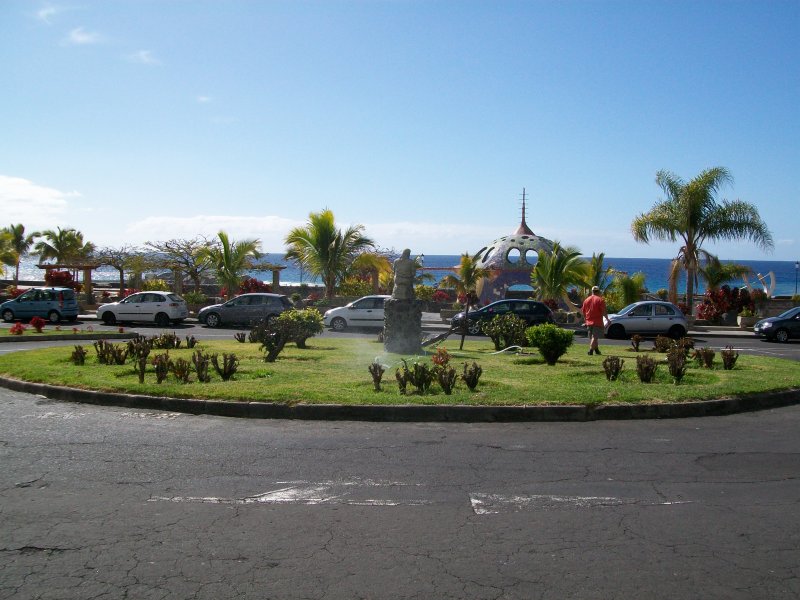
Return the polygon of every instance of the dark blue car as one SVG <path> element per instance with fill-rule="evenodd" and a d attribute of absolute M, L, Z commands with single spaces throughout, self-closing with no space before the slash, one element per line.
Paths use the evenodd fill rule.
<path fill-rule="evenodd" d="M 766 318 L 759 321 L 754 325 L 754 334 L 764 336 L 769 341 L 787 342 L 791 338 L 800 338 L 800 306 L 788 310 L 778 316 Z"/>
<path fill-rule="evenodd" d="M 467 329 L 470 334 L 477 335 L 481 333 L 481 322 L 490 320 L 497 316 L 511 313 L 523 319 L 530 325 L 537 325 L 545 323 L 554 323 L 552 312 L 548 306 L 539 301 L 519 299 L 506 299 L 497 301 L 475 310 L 470 310 L 468 320 Z M 451 320 L 451 328 L 458 328 L 462 326 L 466 314 L 462 312 L 455 315 Z"/>

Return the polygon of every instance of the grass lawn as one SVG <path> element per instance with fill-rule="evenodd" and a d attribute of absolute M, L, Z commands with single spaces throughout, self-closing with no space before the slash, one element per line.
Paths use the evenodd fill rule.
<path fill-rule="evenodd" d="M 452 356 L 451 363 L 460 374 L 464 362 L 476 361 L 484 370 L 476 391 L 470 392 L 461 380 L 449 397 L 435 382 L 426 395 L 412 394 L 400 395 L 394 374 L 403 356 L 385 353 L 382 344 L 369 340 L 311 338 L 307 349 L 299 349 L 290 343 L 274 363 L 265 363 L 257 344 L 222 341 L 199 342 L 196 348 L 208 353 L 233 353 L 240 359 L 239 370 L 232 380 L 225 382 L 212 370 L 211 382 L 199 383 L 194 375 L 188 384 L 179 383 L 172 374 L 163 384 L 157 384 L 152 365 L 148 369 L 144 384 L 139 384 L 131 364 L 112 366 L 98 364 L 92 343 L 83 344 L 89 352 L 84 366 L 76 366 L 70 361 L 71 347 L 49 348 L 0 355 L 0 374 L 18 379 L 82 388 L 172 397 L 295 403 L 529 405 L 680 402 L 800 387 L 800 365 L 794 361 L 741 355 L 732 371 L 723 371 L 719 353 L 711 370 L 697 367 L 693 361 L 681 384 L 675 386 L 664 363 L 658 366 L 655 383 L 641 384 L 636 373 L 636 354 L 623 348 L 617 354 L 626 360 L 619 381 L 607 381 L 601 364 L 605 356 L 587 356 L 583 345 L 573 345 L 555 366 L 548 366 L 532 348 L 529 354 L 494 354 L 490 341 L 467 342 L 463 351 L 457 351 L 457 343 L 448 348 Z M 376 358 L 387 367 L 381 392 L 375 392 L 368 367 Z M 191 359 L 192 349 L 169 350 L 170 357 Z M 659 361 L 666 355 L 647 352 Z M 430 354 L 417 359 L 431 364 Z M 152 350 L 150 358 L 165 350 Z"/>

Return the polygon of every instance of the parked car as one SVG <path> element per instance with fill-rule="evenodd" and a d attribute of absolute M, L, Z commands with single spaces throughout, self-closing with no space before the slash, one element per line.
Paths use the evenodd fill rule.
<path fill-rule="evenodd" d="M 675 339 L 685 336 L 688 331 L 688 322 L 685 316 L 677 306 L 671 303 L 663 301 L 641 301 L 630 304 L 617 313 L 609 315 L 606 321 L 604 330 L 607 337 L 612 338 L 623 338 L 636 334 L 648 336 L 665 335 Z"/>
<path fill-rule="evenodd" d="M 550 308 L 542 302 L 523 299 L 504 299 L 487 305 L 469 312 L 467 329 L 470 334 L 477 335 L 481 333 L 481 323 L 492 319 L 497 316 L 512 313 L 525 320 L 529 325 L 535 325 L 555 322 Z M 465 317 L 465 312 L 460 312 L 451 318 L 451 328 L 462 328 Z"/>
<path fill-rule="evenodd" d="M 262 319 L 269 320 L 273 319 L 285 310 L 292 308 L 292 304 L 287 296 L 273 293 L 246 293 L 238 296 L 224 303 L 203 307 L 198 314 L 198 319 L 201 323 L 213 328 L 225 324 L 241 324 L 250 325 Z"/>
<path fill-rule="evenodd" d="M 342 331 L 349 327 L 367 327 L 384 328 L 384 301 L 392 296 L 386 295 L 373 295 L 363 297 L 344 306 L 331 309 L 323 313 L 324 325 L 336 331 Z"/>
<path fill-rule="evenodd" d="M 107 325 L 112 325 L 118 322 L 152 322 L 162 327 L 166 327 L 173 323 L 178 323 L 187 318 L 189 313 L 187 304 L 181 296 L 170 292 L 156 291 L 148 291 L 132 294 L 117 302 L 104 304 L 98 307 L 97 316 Z"/>
<path fill-rule="evenodd" d="M 754 326 L 753 330 L 756 335 L 763 336 L 769 341 L 787 342 L 791 338 L 800 338 L 800 306 L 789 309 L 777 316 L 763 319 L 758 321 Z"/>
<path fill-rule="evenodd" d="M 9 300 L 0 304 L 0 315 L 4 321 L 9 322 L 16 320 L 29 319 L 37 316 L 48 319 L 52 323 L 58 323 L 62 320 L 75 320 L 79 312 L 79 307 L 74 290 L 70 288 L 57 287 L 49 288 L 32 288 L 14 299 Z"/>

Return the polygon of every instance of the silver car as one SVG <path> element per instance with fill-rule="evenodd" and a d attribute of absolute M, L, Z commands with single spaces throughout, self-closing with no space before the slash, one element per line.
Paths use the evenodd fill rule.
<path fill-rule="evenodd" d="M 248 293 L 236 297 L 222 304 L 217 304 L 205 307 L 198 312 L 198 320 L 209 327 L 217 327 L 224 324 L 241 324 L 250 325 L 262 319 L 270 320 L 276 317 L 285 310 L 292 308 L 290 300 L 284 295 L 269 293 Z"/>
<path fill-rule="evenodd" d="M 384 328 L 384 304 L 389 295 L 373 295 L 363 297 L 345 306 L 331 309 L 324 313 L 324 325 L 331 328 L 335 331 L 342 331 L 349 327 L 359 327 Z"/>
<path fill-rule="evenodd" d="M 666 335 L 675 339 L 685 336 L 688 331 L 688 321 L 680 309 L 672 303 L 661 301 L 640 301 L 627 306 L 615 314 L 610 314 L 605 322 L 605 335 L 610 338 L 624 338 L 634 334 L 639 334 L 647 336 Z"/>

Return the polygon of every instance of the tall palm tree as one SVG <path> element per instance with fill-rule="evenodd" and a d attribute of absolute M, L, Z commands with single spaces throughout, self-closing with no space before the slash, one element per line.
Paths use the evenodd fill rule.
<path fill-rule="evenodd" d="M 728 170 L 723 167 L 715 167 L 703 171 L 688 183 L 673 173 L 663 170 L 656 172 L 656 182 L 666 195 L 666 199 L 659 202 L 648 212 L 638 215 L 632 223 L 631 228 L 634 240 L 648 244 L 651 239 L 674 241 L 681 240 L 682 244 L 675 259 L 677 268 L 686 271 L 686 301 L 691 311 L 704 242 L 724 240 L 750 240 L 763 249 L 772 249 L 774 245 L 770 231 L 761 219 L 755 206 L 741 200 L 716 202 L 716 195 L 723 185 L 732 183 L 732 178 Z"/>
<path fill-rule="evenodd" d="M 229 297 L 236 293 L 241 282 L 242 276 L 246 270 L 252 266 L 252 261 L 260 257 L 259 247 L 260 241 L 256 239 L 248 239 L 236 242 L 230 239 L 227 233 L 223 231 L 218 231 L 218 243 L 201 249 L 200 251 L 203 257 L 208 259 L 212 265 L 216 275 L 222 285 L 226 288 Z"/>
<path fill-rule="evenodd" d="M 460 262 L 455 274 L 449 274 L 442 278 L 438 287 L 447 287 L 454 288 L 459 296 L 464 295 L 466 299 L 465 302 L 465 311 L 464 326 L 461 339 L 460 348 L 462 350 L 466 334 L 466 330 L 469 326 L 469 312 L 473 295 L 476 294 L 478 286 L 483 279 L 489 276 L 489 270 L 479 266 L 478 255 L 470 255 L 468 252 L 461 255 Z"/>
<path fill-rule="evenodd" d="M 363 225 L 353 225 L 343 231 L 336 226 L 333 212 L 327 208 L 318 213 L 310 213 L 306 226 L 293 228 L 284 239 L 288 249 L 284 258 L 295 260 L 311 273 L 321 278 L 325 287 L 326 298 L 332 298 L 340 281 L 345 277 L 350 266 L 357 255 L 375 246 L 373 240 L 362 233 L 364 229 Z"/>
<path fill-rule="evenodd" d="M 84 242 L 83 233 L 72 228 L 62 229 L 58 226 L 55 230 L 46 230 L 40 233 L 40 238 L 34 246 L 34 251 L 39 254 L 41 261 L 53 259 L 58 263 L 80 260 L 88 258 L 96 247 L 90 242 Z"/>
<path fill-rule="evenodd" d="M 548 252 L 544 250 L 539 250 L 537 262 L 531 273 L 531 283 L 535 290 L 537 298 L 541 300 L 564 301 L 569 306 L 573 306 L 567 294 L 569 287 L 574 286 L 582 287 L 588 275 L 587 263 L 582 259 L 580 251 L 574 247 L 563 247 L 557 240 L 553 245 L 552 251 Z"/>
<path fill-rule="evenodd" d="M 11 248 L 14 256 L 14 263 L 9 265 L 15 267 L 14 284 L 16 287 L 19 282 L 19 269 L 21 260 L 29 251 L 33 245 L 35 239 L 41 235 L 37 232 L 25 233 L 25 228 L 23 224 L 13 224 L 2 229 L 3 232 L 8 234 Z"/>

